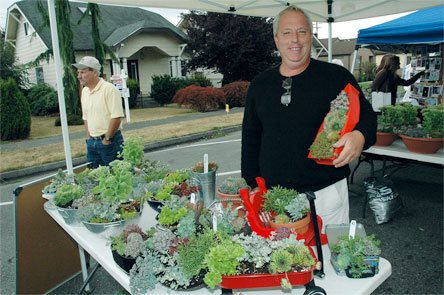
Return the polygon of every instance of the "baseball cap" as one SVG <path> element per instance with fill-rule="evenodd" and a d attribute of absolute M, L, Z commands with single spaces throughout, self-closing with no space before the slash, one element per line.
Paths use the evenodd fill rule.
<path fill-rule="evenodd" d="M 85 57 L 81 58 L 79 62 L 72 65 L 78 69 L 82 69 L 89 68 L 95 69 L 98 71 L 100 71 L 101 67 L 100 62 L 95 58 L 91 56 L 83 56 Z"/>

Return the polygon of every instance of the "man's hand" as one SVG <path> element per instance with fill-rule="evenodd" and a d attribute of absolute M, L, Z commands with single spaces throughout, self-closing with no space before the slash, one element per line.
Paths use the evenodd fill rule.
<path fill-rule="evenodd" d="M 347 165 L 355 159 L 359 157 L 363 149 L 364 143 L 365 143 L 365 139 L 363 135 L 360 131 L 355 130 L 344 135 L 332 146 L 336 148 L 344 147 L 339 157 L 333 161 L 334 166 L 337 168 Z"/>

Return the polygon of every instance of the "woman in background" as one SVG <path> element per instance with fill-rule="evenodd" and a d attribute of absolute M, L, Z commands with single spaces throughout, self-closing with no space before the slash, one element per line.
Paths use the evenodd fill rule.
<path fill-rule="evenodd" d="M 397 94 L 397 86 L 409 86 L 419 79 L 424 73 L 424 71 L 419 72 L 411 78 L 407 80 L 402 79 L 397 72 L 400 68 L 400 64 L 399 57 L 395 55 L 387 55 L 384 56 L 378 69 L 376 75 L 371 87 L 372 91 L 379 92 L 387 92 L 391 93 L 391 103 L 393 106 L 396 102 Z"/>

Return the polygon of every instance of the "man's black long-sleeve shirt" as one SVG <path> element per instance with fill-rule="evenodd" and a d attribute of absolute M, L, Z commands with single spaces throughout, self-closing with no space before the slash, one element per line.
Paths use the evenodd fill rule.
<path fill-rule="evenodd" d="M 340 168 L 327 165 L 319 165 L 314 160 L 306 158 L 310 147 L 325 116 L 329 111 L 331 101 L 350 83 L 360 91 L 360 119 L 354 130 L 358 130 L 365 136 L 365 150 L 375 143 L 376 137 L 376 116 L 351 73 L 341 66 L 312 59 L 308 67 L 304 72 L 292 77 L 291 102 L 288 106 L 282 105 L 280 99 L 285 90 L 282 86 L 282 82 L 286 78 L 281 75 L 277 66 L 257 76 L 252 82 L 249 88 L 244 115 L 242 133 L 242 158 L 241 163 L 242 175 L 252 187 L 256 186 L 255 177 L 260 176 L 264 177 L 268 187 L 279 185 L 289 188 L 293 188 L 299 191 L 318 190 L 328 186 L 348 176 L 350 172 L 348 165 Z"/>

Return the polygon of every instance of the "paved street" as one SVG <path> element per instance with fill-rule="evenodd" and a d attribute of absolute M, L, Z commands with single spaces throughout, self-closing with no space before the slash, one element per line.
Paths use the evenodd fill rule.
<path fill-rule="evenodd" d="M 392 263 L 392 276 L 372 294 L 444 294 L 443 277 L 443 167 L 429 167 L 416 164 L 407 165 L 395 173 L 392 179 L 404 202 L 405 209 L 389 223 L 377 225 L 371 212 L 367 208 L 367 218 L 362 218 L 363 191 L 362 180 L 370 174 L 369 164 L 363 163 L 356 173 L 354 184 L 349 187 L 353 192 L 350 197 L 351 217 L 364 225 L 367 233 L 376 235 L 382 242 L 382 256 Z M 229 175 L 239 175 L 240 165 L 240 132 L 235 132 L 226 136 L 182 145 L 147 153 L 146 158 L 166 162 L 172 169 L 187 168 L 203 158 L 204 153 L 208 153 L 210 160 L 219 163 L 219 173 L 218 182 Z M 0 186 L 1 194 L 0 200 L 1 228 L 1 285 L 0 294 L 13 294 L 15 289 L 14 240 L 14 228 L 12 198 L 12 192 L 19 185 L 44 176 L 40 175 L 35 177 L 4 183 Z M 125 294 L 124 290 L 102 269 L 99 269 L 91 284 L 93 294 Z M 51 294 L 76 294 L 82 283 L 80 275 L 52 291 Z M 375 166 L 380 169 L 380 162 Z M 348 294 L 344 289 L 344 294 Z"/>

